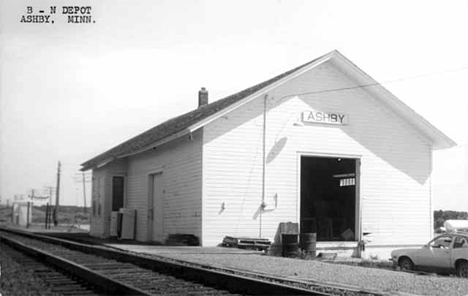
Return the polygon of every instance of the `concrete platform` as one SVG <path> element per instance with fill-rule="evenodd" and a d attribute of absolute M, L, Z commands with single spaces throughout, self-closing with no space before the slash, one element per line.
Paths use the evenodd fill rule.
<path fill-rule="evenodd" d="M 142 254 L 184 261 L 221 268 L 226 268 L 249 271 L 254 271 L 244 263 L 250 261 L 262 262 L 262 265 L 269 265 L 268 261 L 285 260 L 295 262 L 299 265 L 311 260 L 302 260 L 298 258 L 285 258 L 278 256 L 269 256 L 265 251 L 248 250 L 235 248 L 221 247 L 201 247 L 179 246 L 160 246 L 137 244 L 125 244 L 125 242 L 117 243 L 105 243 L 102 245 L 121 250 Z M 330 260 L 326 255 L 322 258 L 318 258 L 313 261 L 350 265 L 382 268 L 391 269 L 394 264 L 388 260 L 368 260 L 364 258 L 355 258 L 337 256 Z M 275 276 L 281 276 L 274 268 L 268 271 Z M 266 273 L 264 269 L 261 273 Z M 272 266 L 278 266 L 274 263 Z"/>
<path fill-rule="evenodd" d="M 78 242 L 105 245 L 122 250 L 163 256 L 166 255 L 177 256 L 177 254 L 251 254 L 264 255 L 265 251 L 259 251 L 225 247 L 205 247 L 183 246 L 172 246 L 156 245 L 151 242 L 140 242 L 132 240 L 120 240 L 113 238 L 104 239 L 89 236 L 89 232 L 86 227 L 88 225 L 63 225 L 53 226 L 49 229 L 45 229 L 43 224 L 34 224 L 27 228 L 21 226 L 11 225 L 2 225 L 5 227 L 50 235 L 55 237 L 71 239 Z M 342 250 L 332 248 L 325 243 L 322 247 L 317 246 L 317 254 L 322 252 L 329 253 L 336 253 L 335 262 L 352 262 L 357 265 L 363 260 L 372 261 L 379 263 L 386 261 L 390 258 L 390 253 L 393 248 L 376 248 L 368 247 L 362 258 L 352 258 L 353 249 L 349 247 L 352 245 L 348 244 Z M 270 246 L 270 254 L 275 254 L 275 256 L 281 256 L 281 246 Z"/>

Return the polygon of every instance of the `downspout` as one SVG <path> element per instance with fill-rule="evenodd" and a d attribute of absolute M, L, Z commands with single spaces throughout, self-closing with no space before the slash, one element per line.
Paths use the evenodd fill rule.
<path fill-rule="evenodd" d="M 433 199 L 433 186 L 432 182 L 433 170 L 433 151 L 431 146 L 430 149 L 430 167 L 429 186 L 429 192 L 430 200 L 429 198 L 430 211 L 430 215 L 429 219 L 430 223 L 429 232 L 429 237 L 431 240 L 434 236 L 435 224 L 434 218 Z"/>
<path fill-rule="evenodd" d="M 259 236 L 261 239 L 262 235 L 262 219 L 263 211 L 265 206 L 266 184 L 265 185 L 266 177 L 266 127 L 267 119 L 266 121 L 267 112 L 266 108 L 268 95 L 267 94 L 264 96 L 263 117 L 263 139 L 262 160 L 262 201 L 260 207 L 259 224 Z"/>

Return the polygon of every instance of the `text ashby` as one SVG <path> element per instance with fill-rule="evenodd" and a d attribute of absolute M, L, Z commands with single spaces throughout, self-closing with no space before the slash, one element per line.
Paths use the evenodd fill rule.
<path fill-rule="evenodd" d="M 318 123 L 344 125 L 348 123 L 348 116 L 345 114 L 332 112 L 314 111 L 304 111 L 302 115 L 303 115 L 302 118 L 303 122 Z"/>
<path fill-rule="evenodd" d="M 23 15 L 20 21 L 22 23 L 49 23 L 50 15 Z"/>

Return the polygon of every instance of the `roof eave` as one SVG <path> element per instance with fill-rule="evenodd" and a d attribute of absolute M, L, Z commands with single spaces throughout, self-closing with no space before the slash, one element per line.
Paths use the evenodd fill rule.
<path fill-rule="evenodd" d="M 79 170 L 82 171 L 86 171 L 90 169 L 100 168 L 101 167 L 107 164 L 116 159 L 124 158 L 144 152 L 148 150 L 153 149 L 161 145 L 169 142 L 182 136 L 187 135 L 191 133 L 191 131 L 187 129 L 184 129 L 184 130 L 169 136 L 136 151 L 129 153 L 117 156 L 111 157 L 97 164 L 93 165 L 87 165 L 87 163 L 86 162 L 81 165 L 83 167 Z"/>
<path fill-rule="evenodd" d="M 380 101 L 383 104 L 398 112 L 405 120 L 416 127 L 431 143 L 434 150 L 451 148 L 457 145 L 455 141 L 454 141 L 403 102 L 399 99 L 383 86 L 375 80 L 340 53 L 337 50 L 334 54 L 333 64 L 341 69 L 357 80 L 359 85 L 370 86 L 365 88 L 369 93 L 373 93 Z"/>
<path fill-rule="evenodd" d="M 182 136 L 190 134 L 192 132 L 188 129 L 185 129 L 181 131 L 166 137 L 152 144 L 140 149 L 133 152 L 121 155 L 116 158 L 123 158 L 138 154 L 157 147 L 164 144 L 181 137 Z"/>
<path fill-rule="evenodd" d="M 240 107 L 261 96 L 268 94 L 272 90 L 289 81 L 299 76 L 313 68 L 327 61 L 338 51 L 334 50 L 320 57 L 310 64 L 304 67 L 263 88 L 239 101 L 233 104 L 194 124 L 187 129 L 192 132 L 227 114 L 232 111 Z"/>
<path fill-rule="evenodd" d="M 88 165 L 87 162 L 86 162 L 80 165 L 83 167 L 79 170 L 84 172 L 91 169 L 94 169 L 102 167 L 113 161 L 117 157 L 111 157 L 94 165 Z"/>
<path fill-rule="evenodd" d="M 434 127 L 432 128 L 436 130 L 437 135 L 434 136 L 433 149 L 436 150 L 448 149 L 457 146 L 457 143 L 453 140 L 440 131 Z"/>

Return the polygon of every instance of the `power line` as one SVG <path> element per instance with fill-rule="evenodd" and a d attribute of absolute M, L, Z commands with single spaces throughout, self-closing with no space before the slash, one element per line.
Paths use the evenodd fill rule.
<path fill-rule="evenodd" d="M 287 95 L 284 97 L 288 97 L 300 95 L 317 94 L 333 92 L 340 91 L 352 90 L 361 88 L 365 88 L 375 86 L 379 86 L 377 85 L 383 86 L 383 84 L 388 84 L 402 82 L 415 79 L 432 76 L 439 75 L 451 72 L 455 72 L 459 71 L 468 70 L 468 65 L 460 68 L 430 73 L 413 76 L 380 82 L 371 83 L 347 87 L 330 89 L 309 92 L 299 93 Z"/>
<path fill-rule="evenodd" d="M 74 179 L 74 182 L 77 183 L 82 183 L 83 181 L 84 180 Z M 89 180 L 86 180 L 83 182 L 87 183 L 91 183 L 93 181 Z"/>

